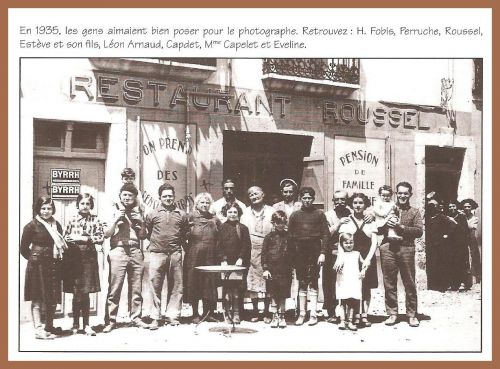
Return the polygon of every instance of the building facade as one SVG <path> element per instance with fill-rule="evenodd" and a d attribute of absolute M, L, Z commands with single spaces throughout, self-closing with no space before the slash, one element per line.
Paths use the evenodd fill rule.
<path fill-rule="evenodd" d="M 136 183 L 147 208 L 158 206 L 157 187 L 166 180 L 176 187 L 177 206 L 189 212 L 197 192 L 208 191 L 216 198 L 221 197 L 221 180 L 226 177 L 235 178 L 238 188 L 237 197 L 247 202 L 246 189 L 253 184 L 262 185 L 269 203 L 279 196 L 279 181 L 284 178 L 293 178 L 302 186 L 311 186 L 317 190 L 315 206 L 329 211 L 334 190 L 343 189 L 376 197 L 379 186 L 406 180 L 414 186 L 412 204 L 423 210 L 425 195 L 433 190 L 446 199 L 474 198 L 481 207 L 481 185 L 482 65 L 480 60 L 464 59 L 108 59 L 30 59 L 21 59 L 20 179 L 21 183 L 20 214 L 22 226 L 32 218 L 32 203 L 39 195 L 51 194 L 56 200 L 56 218 L 62 223 L 76 211 L 75 200 L 77 192 L 90 192 L 96 199 L 96 212 L 103 220 L 108 217 L 121 185 L 120 171 L 125 167 L 132 167 L 137 173 Z M 107 285 L 105 255 L 100 255 L 102 293 L 93 299 L 93 309 L 101 315 Z M 424 278 L 424 243 L 421 239 L 418 280 Z M 149 305 L 149 288 L 144 277 L 145 310 Z M 70 304 L 65 303 L 59 313 L 66 314 Z M 20 312 L 27 316 L 28 308 Z"/>

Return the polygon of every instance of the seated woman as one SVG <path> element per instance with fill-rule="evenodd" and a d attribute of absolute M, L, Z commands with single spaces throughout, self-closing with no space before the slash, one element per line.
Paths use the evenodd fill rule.
<path fill-rule="evenodd" d="M 194 209 L 189 215 L 189 225 L 188 244 L 185 256 L 184 267 L 184 297 L 185 301 L 191 304 L 193 309 L 193 318 L 192 322 L 196 324 L 201 320 L 199 314 L 199 302 L 203 300 L 203 315 L 212 313 L 215 309 L 217 300 L 217 276 L 213 274 L 203 274 L 195 268 L 198 266 L 219 265 L 218 234 L 221 223 L 219 219 L 209 211 L 211 205 L 213 200 L 209 193 L 200 193 L 195 197 L 194 204 Z M 208 315 L 206 321 L 215 321 L 215 317 Z"/>
<path fill-rule="evenodd" d="M 36 201 L 34 208 L 35 218 L 24 227 L 20 247 L 20 253 L 28 262 L 25 274 L 25 286 L 24 297 L 25 301 L 31 301 L 31 309 L 36 339 L 52 339 L 61 332 L 60 328 L 53 328 L 53 319 L 56 305 L 61 303 L 61 258 L 67 246 L 62 236 L 62 227 L 53 217 L 56 209 L 51 197 L 43 196 Z M 41 315 L 41 309 L 45 310 L 45 329 L 42 325 Z"/>

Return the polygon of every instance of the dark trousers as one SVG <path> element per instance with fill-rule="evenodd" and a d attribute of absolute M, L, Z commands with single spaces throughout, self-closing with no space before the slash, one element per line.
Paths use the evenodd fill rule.
<path fill-rule="evenodd" d="M 398 271 L 400 272 L 406 295 L 406 315 L 413 318 L 417 313 L 417 296 L 415 278 L 415 246 L 401 246 L 398 244 L 391 244 L 387 243 L 380 246 L 381 263 L 383 275 L 385 291 L 385 298 L 386 310 L 389 315 L 398 315 L 398 309 L 397 286 Z"/>
<path fill-rule="evenodd" d="M 322 287 L 324 298 L 323 309 L 327 310 L 329 316 L 335 315 L 335 308 L 338 302 L 335 297 L 336 295 L 336 273 L 333 269 L 333 265 L 336 263 L 337 255 L 333 255 L 330 253 L 325 254 L 325 262 L 322 269 Z"/>

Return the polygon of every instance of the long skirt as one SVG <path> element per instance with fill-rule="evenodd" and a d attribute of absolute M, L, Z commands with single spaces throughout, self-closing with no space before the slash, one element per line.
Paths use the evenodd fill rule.
<path fill-rule="evenodd" d="M 49 250 L 40 251 L 34 246 L 28 261 L 25 276 L 24 301 L 37 301 L 49 305 L 53 305 L 61 303 L 61 261 L 52 257 L 52 248 Z"/>
<path fill-rule="evenodd" d="M 213 246 L 201 243 L 196 245 L 192 245 L 186 252 L 184 264 L 184 300 L 189 303 L 194 303 L 201 299 L 205 299 L 213 302 L 217 302 L 217 292 L 218 276 L 212 273 L 204 273 L 196 269 L 197 266 L 201 266 L 214 265 L 213 255 L 214 253 Z"/>
<path fill-rule="evenodd" d="M 93 244 L 88 245 L 86 244 L 70 244 L 68 250 L 64 253 L 63 262 L 63 290 L 67 293 L 92 293 L 100 291 L 100 285 L 98 265 L 97 252 Z"/>

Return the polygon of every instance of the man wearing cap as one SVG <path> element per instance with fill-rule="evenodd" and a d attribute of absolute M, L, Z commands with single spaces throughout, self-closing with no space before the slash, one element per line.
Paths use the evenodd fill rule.
<path fill-rule="evenodd" d="M 298 184 L 292 179 L 286 178 L 288 179 L 283 179 L 280 183 L 281 193 L 283 200 L 273 205 L 274 209 L 283 211 L 287 216 L 288 220 L 293 212 L 301 208 L 301 202 L 296 200 Z"/>
<path fill-rule="evenodd" d="M 227 219 L 222 213 L 223 207 L 228 203 L 237 203 L 242 210 L 245 210 L 246 205 L 235 197 L 235 183 L 233 179 L 227 178 L 222 183 L 223 197 L 216 201 L 211 204 L 210 212 L 214 214 L 218 217 L 221 222 L 225 222 Z"/>
<path fill-rule="evenodd" d="M 145 239 L 147 232 L 145 224 L 141 213 L 133 210 L 138 193 L 137 187 L 130 183 L 126 183 L 121 187 L 119 195 L 121 207 L 115 211 L 112 220 L 105 229 L 105 237 L 110 239 L 110 250 L 108 255 L 109 269 L 109 284 L 106 305 L 105 324 L 104 333 L 108 333 L 115 328 L 121 293 L 126 274 L 128 274 L 128 278 L 130 298 L 130 318 L 135 326 L 143 328 L 149 328 L 141 319 L 142 301 L 142 282 L 144 266 L 144 259 L 139 240 Z"/>

